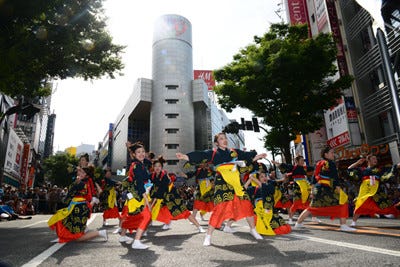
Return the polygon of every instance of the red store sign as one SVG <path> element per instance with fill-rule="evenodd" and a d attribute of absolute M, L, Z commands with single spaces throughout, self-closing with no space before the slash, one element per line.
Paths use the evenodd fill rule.
<path fill-rule="evenodd" d="M 328 140 L 327 143 L 331 148 L 335 148 L 340 146 L 345 145 L 350 143 L 350 135 L 348 131 L 345 132 L 339 135 L 334 137 L 334 138 Z"/>

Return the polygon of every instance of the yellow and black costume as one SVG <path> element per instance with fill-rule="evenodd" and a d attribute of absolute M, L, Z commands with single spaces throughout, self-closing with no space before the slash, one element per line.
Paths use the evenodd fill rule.
<path fill-rule="evenodd" d="M 375 167 L 357 168 L 349 169 L 349 175 L 354 179 L 362 178 L 358 196 L 355 200 L 355 207 L 354 214 L 374 216 L 376 214 L 392 214 L 396 216 L 400 215 L 400 211 L 395 207 L 395 203 L 388 197 L 387 190 L 384 183 L 391 182 L 395 178 L 398 173 L 397 165 L 395 165 L 390 169 L 386 168 L 386 169 Z"/>
<path fill-rule="evenodd" d="M 209 164 L 213 164 L 216 172 L 215 180 L 214 199 L 214 207 L 208 224 L 215 228 L 220 228 L 222 224 L 225 220 L 232 220 L 236 221 L 246 217 L 250 217 L 254 215 L 252 204 L 248 195 L 244 189 L 240 178 L 240 174 L 235 163 L 236 160 L 242 160 L 248 165 L 252 163 L 252 159 L 256 156 L 256 151 L 247 152 L 237 149 L 224 149 L 219 148 L 203 151 L 195 151 L 187 154 L 190 163 L 195 163 L 208 162 Z"/>

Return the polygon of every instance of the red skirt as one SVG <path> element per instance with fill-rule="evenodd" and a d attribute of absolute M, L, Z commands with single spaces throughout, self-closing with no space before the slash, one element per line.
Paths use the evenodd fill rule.
<path fill-rule="evenodd" d="M 209 225 L 215 228 L 220 228 L 222 224 L 225 220 L 231 220 L 237 221 L 243 218 L 255 216 L 254 215 L 253 207 L 250 200 L 239 199 L 235 194 L 234 199 L 230 201 L 221 202 L 215 206 L 210 217 Z"/>
<path fill-rule="evenodd" d="M 307 210 L 310 211 L 313 216 L 327 216 L 332 218 L 330 219 L 339 218 L 348 218 L 349 214 L 348 213 L 348 202 L 344 204 L 335 206 L 319 207 L 308 207 Z"/>
<path fill-rule="evenodd" d="M 283 202 L 279 200 L 275 205 L 275 208 L 279 208 L 277 209 L 282 208 L 282 209 L 285 208 L 289 208 L 294 204 L 290 201 L 288 201 L 284 203 L 281 203 Z"/>
<path fill-rule="evenodd" d="M 168 206 L 165 206 L 161 207 L 157 216 L 157 221 L 162 222 L 166 224 L 169 224 L 172 218 L 172 216 L 170 212 L 167 207 Z"/>
<path fill-rule="evenodd" d="M 62 221 L 59 221 L 50 227 L 52 230 L 56 230 L 57 235 L 59 240 L 58 242 L 60 243 L 64 243 L 72 241 L 77 239 L 83 236 L 84 234 L 84 232 L 75 233 L 71 233 L 62 223 Z"/>
<path fill-rule="evenodd" d="M 151 213 L 147 206 L 140 213 L 133 215 L 129 215 L 128 212 L 128 207 L 124 206 L 121 217 L 122 224 L 121 222 L 121 228 L 130 230 L 130 231 L 138 229 L 145 230 L 147 229 L 147 227 L 151 221 Z"/>
<path fill-rule="evenodd" d="M 307 201 L 304 203 L 302 203 L 301 199 L 297 199 L 299 200 L 295 200 L 290 208 L 290 212 L 294 213 L 295 212 L 298 210 L 304 210 L 308 208 L 310 203 L 311 202 Z"/>
<path fill-rule="evenodd" d="M 274 231 L 276 235 L 282 235 L 287 234 L 291 232 L 291 226 L 288 224 L 284 224 L 286 225 L 282 225 L 272 230 Z"/>
<path fill-rule="evenodd" d="M 118 207 L 115 206 L 114 208 L 108 209 L 103 212 L 103 219 L 121 218 L 119 217 L 121 217 L 119 212 Z"/>
<path fill-rule="evenodd" d="M 171 220 L 175 220 L 186 219 L 191 215 L 191 212 L 188 210 L 187 210 L 183 211 L 183 212 L 176 216 L 171 218 Z"/>
<path fill-rule="evenodd" d="M 194 202 L 193 209 L 198 209 L 196 210 L 210 212 L 212 211 L 214 207 L 214 203 L 212 201 L 210 202 L 204 202 L 199 200 L 195 200 Z"/>
<path fill-rule="evenodd" d="M 396 216 L 400 215 L 400 210 L 397 209 L 395 205 L 392 206 L 381 210 L 374 200 L 370 197 L 359 207 L 359 208 L 354 211 L 354 214 L 365 215 L 374 216 L 374 214 L 392 214 Z"/>

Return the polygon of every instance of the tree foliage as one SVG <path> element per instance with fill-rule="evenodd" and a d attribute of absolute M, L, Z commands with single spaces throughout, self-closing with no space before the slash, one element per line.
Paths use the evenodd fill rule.
<path fill-rule="evenodd" d="M 45 174 L 45 179 L 53 184 L 63 187 L 70 185 L 72 182 L 72 177 L 77 174 L 74 170 L 77 165 L 79 160 L 75 157 L 67 153 L 63 154 L 59 154 L 53 155 L 45 159 L 43 163 L 43 170 Z"/>
<path fill-rule="evenodd" d="M 37 0 L 33 1 L 19 0 L 5 0 L 0 2 L 0 91 L 11 96 L 23 96 L 27 98 L 32 98 L 38 96 L 45 96 L 51 93 L 48 82 L 54 79 L 65 79 L 71 77 L 80 77 L 86 80 L 97 78 L 106 75 L 114 79 L 114 72 L 122 70 L 123 65 L 119 56 L 124 47 L 112 43 L 112 38 L 106 30 L 106 20 L 102 6 L 103 0 Z"/>
<path fill-rule="evenodd" d="M 336 45 L 331 35 L 322 33 L 313 38 L 308 38 L 308 30 L 306 25 L 290 26 L 286 24 L 273 24 L 268 32 L 261 37 L 255 36 L 252 43 L 233 56 L 233 61 L 225 66 L 214 71 L 214 76 L 217 82 L 215 89 L 221 106 L 228 111 L 238 107 L 249 109 L 256 116 L 262 118 L 264 124 L 269 126 L 265 139 L 266 146 L 272 148 L 279 148 L 284 154 L 287 160 L 291 158 L 289 146 L 291 140 L 295 138 L 296 134 L 305 134 L 319 129 L 323 123 L 323 110 L 335 105 L 336 101 L 342 94 L 342 90 L 350 86 L 352 78 L 347 76 L 336 79 L 337 68 L 335 64 L 337 50 Z"/>

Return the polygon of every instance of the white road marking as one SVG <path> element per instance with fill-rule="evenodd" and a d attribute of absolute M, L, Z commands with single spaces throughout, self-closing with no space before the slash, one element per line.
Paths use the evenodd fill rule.
<path fill-rule="evenodd" d="M 342 247 L 346 247 L 348 248 L 361 250 L 371 252 L 377 253 L 394 256 L 400 257 L 400 251 L 397 251 L 380 248 L 377 247 L 367 246 L 351 243 L 337 241 L 320 238 L 313 237 L 304 235 L 295 234 L 291 233 L 289 236 L 293 236 L 299 238 L 307 240 L 326 244 L 330 245 L 334 245 Z"/>
<path fill-rule="evenodd" d="M 19 228 L 27 228 L 33 226 L 37 224 L 43 223 L 49 221 L 47 220 L 41 220 L 43 221 L 39 221 L 28 225 L 22 226 Z"/>
<path fill-rule="evenodd" d="M 57 243 L 52 246 L 40 254 L 38 255 L 27 263 L 21 266 L 24 267 L 35 267 L 39 265 L 49 257 L 65 245 L 67 243 Z M 87 225 L 90 225 L 94 220 L 97 215 L 98 214 L 92 214 L 90 219 L 87 221 Z"/>

